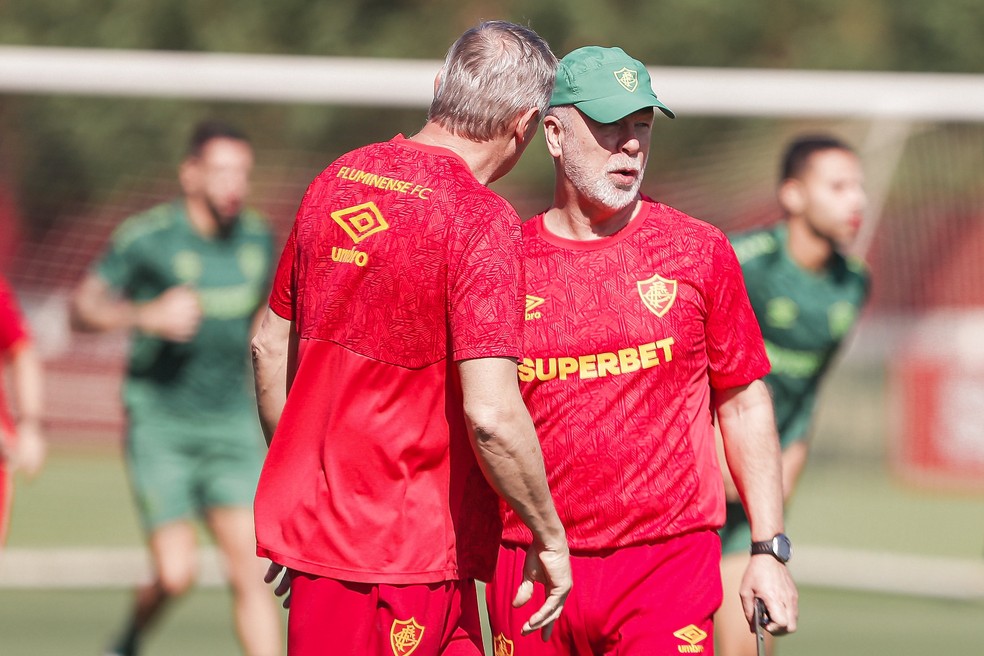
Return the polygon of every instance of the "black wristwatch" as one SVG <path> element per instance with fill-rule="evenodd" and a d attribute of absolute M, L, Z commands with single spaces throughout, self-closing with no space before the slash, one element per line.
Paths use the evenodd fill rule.
<path fill-rule="evenodd" d="M 752 555 L 765 554 L 771 555 L 780 562 L 784 564 L 790 560 L 791 554 L 791 543 L 788 537 L 782 533 L 778 533 L 770 540 L 766 541 L 752 542 L 750 552 Z"/>

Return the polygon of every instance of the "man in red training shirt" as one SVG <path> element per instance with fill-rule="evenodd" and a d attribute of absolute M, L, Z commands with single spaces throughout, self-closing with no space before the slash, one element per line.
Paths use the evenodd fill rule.
<path fill-rule="evenodd" d="M 769 395 L 761 379 L 770 369 L 762 338 L 743 284 L 740 266 L 726 237 L 717 228 L 640 195 L 655 109 L 672 118 L 673 114 L 655 97 L 646 67 L 620 49 L 589 46 L 573 51 L 561 61 L 543 132 L 557 171 L 553 207 L 523 224 L 527 298 L 523 357 L 519 366 L 521 390 L 541 441 L 550 486 L 569 539 L 576 586 L 548 644 L 520 635 L 527 611 L 512 606 L 508 583 L 522 566 L 531 536 L 513 512 L 508 510 L 495 580 L 489 587 L 489 612 L 497 654 L 526 655 L 593 654 L 646 655 L 713 652 L 712 617 L 721 601 L 719 526 L 724 522 L 724 490 L 718 465 L 712 416 L 716 413 L 728 445 L 728 459 L 751 517 L 754 539 L 768 540 L 783 530 L 778 445 Z M 749 568 L 742 594 L 750 620 L 753 595 L 763 598 L 772 614 L 770 631 L 794 630 L 797 594 L 785 567 L 773 558 L 757 558 Z"/>
<path fill-rule="evenodd" d="M 546 584 L 547 595 L 522 631 L 550 630 L 571 586 L 566 537 L 547 488 L 539 446 L 516 383 L 523 314 L 519 219 L 510 206 L 485 186 L 511 170 L 534 135 L 553 86 L 557 59 L 531 29 L 495 20 L 467 31 L 451 48 L 438 79 L 427 123 L 419 133 L 354 150 L 332 163 L 308 188 L 282 257 L 267 312 L 253 346 L 259 411 L 270 445 L 255 500 L 258 553 L 289 569 L 288 653 L 297 656 L 327 653 L 427 656 L 482 653 L 474 580 L 491 577 L 501 531 L 497 490 L 534 534 L 517 601 L 531 596 L 534 578 Z"/>

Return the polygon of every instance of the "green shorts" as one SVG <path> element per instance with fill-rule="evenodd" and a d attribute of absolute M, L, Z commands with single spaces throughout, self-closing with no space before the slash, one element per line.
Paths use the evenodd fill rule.
<path fill-rule="evenodd" d="M 742 552 L 749 553 L 751 546 L 751 533 L 749 520 L 740 501 L 726 502 L 726 515 L 725 524 L 719 531 L 722 543 L 722 556 Z M 788 439 L 782 443 L 782 449 L 784 450 L 803 437 L 795 439 Z"/>
<path fill-rule="evenodd" d="M 251 507 L 265 450 L 257 419 L 252 415 L 226 417 L 205 422 L 131 414 L 126 445 L 126 457 L 130 480 L 142 524 L 148 532 L 165 523 L 202 516 L 206 510 L 219 507 Z"/>
<path fill-rule="evenodd" d="M 719 530 L 722 546 L 722 556 L 737 553 L 749 553 L 751 542 L 751 535 L 750 524 L 741 502 L 727 502 L 726 507 L 726 518 L 724 526 Z"/>

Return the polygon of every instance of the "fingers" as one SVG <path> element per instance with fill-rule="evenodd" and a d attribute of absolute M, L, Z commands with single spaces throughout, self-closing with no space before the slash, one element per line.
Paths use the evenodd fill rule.
<path fill-rule="evenodd" d="M 285 574 L 277 586 L 274 591 L 275 595 L 279 597 L 289 593 L 290 589 L 290 578 L 288 574 Z"/>
<path fill-rule="evenodd" d="M 571 589 L 571 574 L 569 553 L 564 549 L 561 553 L 532 545 L 527 549 L 523 570 L 523 577 L 512 603 L 513 608 L 517 608 L 526 604 L 534 597 L 535 583 L 543 584 L 546 597 L 543 604 L 530 617 L 520 630 L 524 636 L 537 631 L 541 631 L 541 637 L 545 642 L 549 639 L 556 621 L 560 617 L 566 599 Z"/>
<path fill-rule="evenodd" d="M 753 556 L 750 561 L 743 580 L 740 594 L 743 606 L 750 629 L 754 630 L 753 610 L 755 597 L 760 598 L 765 604 L 769 619 L 764 628 L 775 636 L 794 632 L 797 627 L 798 605 L 798 595 L 795 584 L 785 566 L 769 556 Z"/>
<path fill-rule="evenodd" d="M 534 584 L 532 580 L 528 579 L 524 579 L 521 583 L 517 591 L 517 593 L 512 603 L 513 607 L 517 608 L 522 606 L 529 602 L 533 595 L 534 589 Z"/>
<path fill-rule="evenodd" d="M 282 604 L 282 608 L 289 609 L 291 599 L 290 590 L 291 578 L 289 570 L 285 570 L 284 566 L 277 563 L 271 562 L 264 576 L 264 583 L 272 583 L 283 570 L 283 575 L 274 590 L 275 597 L 284 597 Z"/>
<path fill-rule="evenodd" d="M 197 292 L 190 286 L 182 285 L 169 288 L 156 298 L 142 306 L 141 329 L 171 342 L 184 343 L 191 341 L 197 333 L 203 318 L 203 311 Z"/>
<path fill-rule="evenodd" d="M 762 600 L 765 610 L 763 628 L 770 633 L 777 636 L 795 632 L 798 612 L 795 596 L 789 601 L 785 600 L 785 596 L 781 594 L 771 595 L 763 592 L 757 595 Z M 753 610 L 754 599 L 747 601 L 743 596 L 742 600 L 750 630 L 755 631 Z"/>
<path fill-rule="evenodd" d="M 270 583 L 275 580 L 277 575 L 285 568 L 277 563 L 271 562 L 264 576 L 264 583 Z"/>
<path fill-rule="evenodd" d="M 769 615 L 769 622 L 765 625 L 766 630 L 775 635 L 782 635 L 793 632 L 797 629 L 798 607 L 798 594 L 791 578 L 788 578 L 775 594 L 763 599 Z"/>
<path fill-rule="evenodd" d="M 549 638 L 553 630 L 554 624 L 561 614 L 564 604 L 564 596 L 555 593 L 548 596 L 543 606 L 534 613 L 524 625 L 521 630 L 523 635 L 527 635 L 536 631 L 541 631 L 541 639 L 546 642 Z"/>
<path fill-rule="evenodd" d="M 777 636 L 795 632 L 797 619 L 796 613 L 783 604 L 775 604 L 775 612 L 769 606 L 769 616 L 764 628 L 770 633 Z"/>

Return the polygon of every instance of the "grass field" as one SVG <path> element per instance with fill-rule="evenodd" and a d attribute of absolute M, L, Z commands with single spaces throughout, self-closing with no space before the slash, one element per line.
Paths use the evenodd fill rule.
<path fill-rule="evenodd" d="M 939 601 L 807 588 L 801 590 L 801 624 L 799 633 L 781 639 L 779 653 L 791 656 L 925 656 L 936 654 L 951 656 L 977 656 L 984 646 L 984 604 Z M 64 591 L 22 591 L 0 590 L 0 653 L 4 656 L 42 656 L 97 655 L 119 620 L 129 596 L 121 590 Z M 171 613 L 148 640 L 144 656 L 235 656 L 238 652 L 228 617 L 228 596 L 220 589 L 195 590 Z"/>
<path fill-rule="evenodd" d="M 878 462 L 855 458 L 848 462 L 819 458 L 808 470 L 790 513 L 788 530 L 798 545 L 842 547 L 867 551 L 912 554 L 980 562 L 984 543 L 984 498 L 928 492 L 899 485 Z M 859 592 L 813 585 L 801 587 L 800 632 L 781 641 L 781 653 L 805 656 L 865 654 L 923 656 L 927 654 L 970 655 L 984 653 L 984 589 L 976 600 L 963 601 Z M 19 550 L 70 547 L 138 547 L 142 544 L 117 448 L 102 446 L 57 445 L 42 478 L 19 486 L 8 547 Z M 110 587 L 79 590 L 0 589 L 0 656 L 34 656 L 98 653 L 120 622 L 130 596 L 127 589 Z M 147 642 L 146 656 L 238 654 L 229 618 L 229 598 L 223 589 L 215 587 L 196 590 L 178 605 Z"/>

